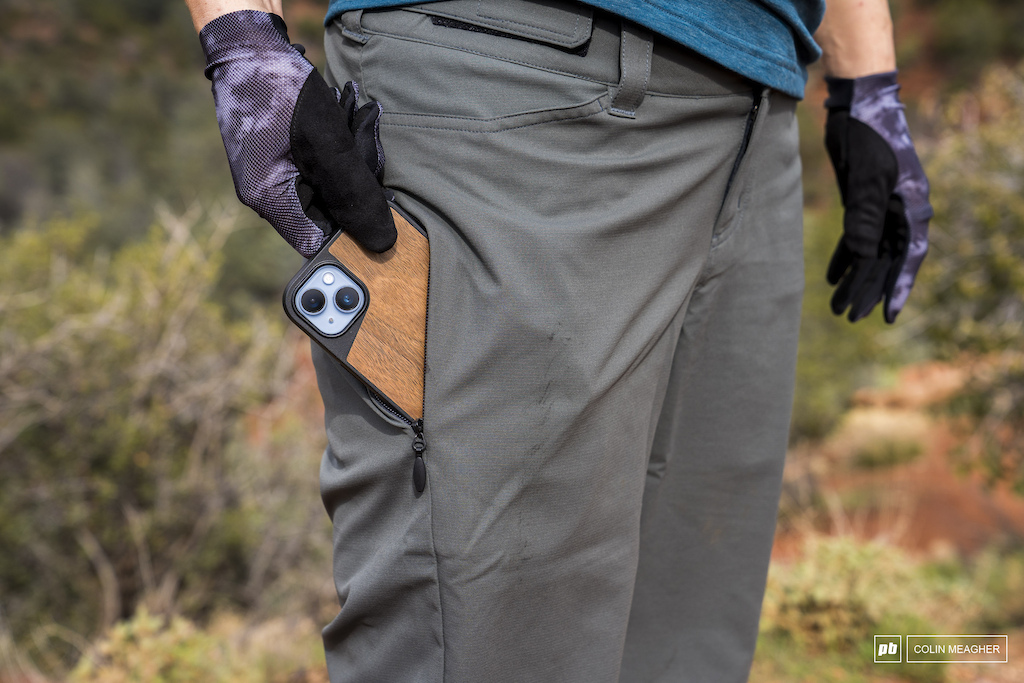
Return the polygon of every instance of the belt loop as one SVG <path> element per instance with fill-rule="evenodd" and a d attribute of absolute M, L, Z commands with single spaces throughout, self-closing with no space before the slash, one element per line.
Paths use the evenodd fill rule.
<path fill-rule="evenodd" d="M 613 93 L 610 110 L 611 114 L 622 117 L 635 118 L 637 109 L 644 99 L 650 77 L 651 62 L 653 47 L 653 37 L 649 31 L 631 22 L 623 21 L 621 25 L 620 52 L 620 81 Z"/>
<path fill-rule="evenodd" d="M 361 23 L 361 17 L 363 9 L 347 11 L 341 14 L 342 34 L 348 38 L 364 45 L 369 40 L 369 36 L 362 32 Z"/>

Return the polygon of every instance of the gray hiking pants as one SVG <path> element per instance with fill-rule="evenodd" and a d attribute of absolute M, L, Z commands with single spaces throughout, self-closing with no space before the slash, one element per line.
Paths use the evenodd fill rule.
<path fill-rule="evenodd" d="M 385 180 L 403 207 L 427 227 L 431 251 L 424 424 L 427 483 L 421 494 L 413 486 L 412 432 L 388 419 L 343 369 L 314 347 L 329 442 L 321 468 L 322 496 L 335 527 L 334 577 L 342 608 L 323 633 L 332 682 L 581 683 L 746 681 L 751 663 L 776 517 L 791 406 L 803 274 L 800 171 L 793 99 L 759 87 L 675 45 L 618 20 L 575 3 L 467 0 L 401 10 L 349 12 L 328 29 L 326 44 L 332 82 L 359 81 L 362 94 L 384 105 L 380 133 L 387 156 Z"/>

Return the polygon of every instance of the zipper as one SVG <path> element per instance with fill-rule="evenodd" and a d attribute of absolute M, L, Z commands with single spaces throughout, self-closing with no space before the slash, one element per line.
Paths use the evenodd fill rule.
<path fill-rule="evenodd" d="M 764 88 L 754 90 L 752 106 L 748 114 L 743 136 L 738 154 L 733 165 L 723 198 L 723 204 L 731 189 L 740 167 L 745 157 L 750 142 L 765 90 Z"/>
<path fill-rule="evenodd" d="M 734 184 L 747 153 L 762 102 L 768 90 L 767 88 L 754 88 L 752 103 L 747 116 L 744 130 L 739 150 L 732 167 L 730 173 L 714 223 L 714 233 L 713 242 L 719 238 L 719 222 L 728 201 Z"/>
<path fill-rule="evenodd" d="M 412 427 L 415 435 L 413 443 L 414 460 L 413 479 L 417 493 L 422 493 L 426 484 L 426 467 L 423 454 L 426 449 L 426 444 L 424 434 L 424 422 L 421 416 Z M 423 402 L 421 406 L 421 415 L 425 415 L 426 384 L 427 352 L 429 320 L 430 285 L 429 246 L 429 236 L 424 228 L 423 232 L 428 240 L 428 273 L 426 291 L 426 299 L 424 311 L 424 367 L 423 390 Z"/>
<path fill-rule="evenodd" d="M 426 443 L 424 435 L 424 422 L 422 418 L 412 421 L 396 409 L 381 394 L 366 386 L 369 397 L 381 410 L 399 422 L 412 429 L 414 436 L 412 447 L 414 457 L 413 466 L 413 481 L 417 493 L 423 493 L 426 483 L 426 467 L 423 455 L 426 449 Z M 427 346 L 426 329 L 429 318 L 429 266 L 428 268 L 427 297 L 424 316 L 424 376 L 426 369 L 426 352 Z M 390 189 L 385 189 L 385 198 L 392 203 L 407 220 L 414 225 L 419 224 L 402 211 L 395 201 L 394 193 Z M 421 414 L 425 414 L 425 375 L 424 377 L 424 402 L 421 408 Z"/>
<path fill-rule="evenodd" d="M 396 422 L 400 422 L 407 427 L 412 427 L 412 421 L 407 418 L 391 405 L 389 401 L 380 394 L 371 388 L 367 386 L 367 392 L 378 408 L 379 408 L 389 416 L 394 418 Z"/>
<path fill-rule="evenodd" d="M 368 394 L 376 406 L 388 415 L 412 430 L 414 435 L 412 447 L 414 457 L 413 468 L 413 480 L 417 493 L 422 493 L 426 483 L 426 468 L 423 456 L 426 449 L 426 444 L 423 432 L 423 422 L 422 418 L 414 421 L 410 420 L 393 407 L 384 397 L 374 390 L 367 387 Z"/>
<path fill-rule="evenodd" d="M 414 460 L 413 473 L 413 479 L 415 488 L 418 493 L 422 493 L 425 487 L 426 481 L 426 468 L 423 454 L 426 449 L 426 445 L 423 433 L 423 421 L 421 417 L 412 425 L 415 435 L 413 443 Z"/>

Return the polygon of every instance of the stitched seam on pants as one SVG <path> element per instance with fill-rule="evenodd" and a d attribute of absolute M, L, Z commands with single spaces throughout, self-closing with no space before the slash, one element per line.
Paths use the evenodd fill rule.
<path fill-rule="evenodd" d="M 433 505 L 433 484 L 428 481 L 428 488 L 426 492 L 428 499 L 428 507 L 430 535 L 430 542 L 435 571 L 435 586 L 440 624 L 441 648 L 441 683 L 447 680 L 447 656 L 445 624 L 445 613 L 441 588 L 439 561 L 436 539 L 435 520 Z M 426 374 L 427 360 L 425 355 L 424 360 L 424 397 L 423 416 L 426 417 L 427 378 Z M 427 309 L 429 313 L 430 306 L 430 285 L 429 281 L 430 271 L 428 266 Z M 428 316 L 426 334 L 429 335 L 429 318 Z M 424 352 L 426 355 L 427 347 L 425 342 Z M 428 251 L 429 249 L 429 232 L 428 234 Z"/>
<path fill-rule="evenodd" d="M 657 91 L 647 91 L 644 98 L 651 97 L 691 100 L 704 100 L 725 99 L 745 96 L 744 93 L 737 92 L 733 93 L 701 94 L 688 94 L 668 93 Z"/>
<path fill-rule="evenodd" d="M 746 201 L 747 196 L 750 190 L 750 184 L 748 179 L 741 189 L 740 194 L 737 198 L 737 207 L 735 212 L 729 221 L 729 225 L 724 227 L 713 237 L 710 251 L 713 252 L 729 240 L 730 237 L 735 233 L 745 217 Z"/>
<path fill-rule="evenodd" d="M 409 113 L 393 113 L 382 116 L 381 125 L 387 126 L 473 133 L 499 133 L 549 123 L 581 119 L 605 113 L 606 109 L 602 102 L 608 95 L 603 95 L 587 103 L 563 109 L 544 110 L 487 119 L 472 119 L 452 116 Z M 387 120 L 398 117 L 422 117 L 426 119 L 437 119 L 437 125 L 430 125 L 426 123 L 401 123 Z M 519 118 L 537 118 L 519 125 L 506 126 L 494 125 L 506 120 L 512 120 Z M 482 125 L 477 128 L 465 127 L 470 122 L 478 122 Z M 451 121 L 453 125 L 443 125 L 443 121 Z"/>
<path fill-rule="evenodd" d="M 442 594 L 440 587 L 441 582 L 435 529 L 434 526 L 435 520 L 433 505 L 432 485 L 430 489 L 427 493 L 429 497 L 429 507 L 428 512 L 430 516 L 430 532 L 431 536 L 430 540 L 435 570 L 435 586 L 440 622 L 442 678 L 441 683 L 447 680 L 447 657 L 445 625 L 445 613 Z"/>
<path fill-rule="evenodd" d="M 531 62 L 457 46 L 445 43 L 383 31 L 369 31 L 364 28 L 365 34 L 385 37 L 397 40 L 413 42 L 456 51 L 536 69 L 547 72 L 609 86 L 617 86 L 617 81 L 605 81 L 571 71 L 563 70 Z M 711 99 L 735 97 L 742 94 L 738 92 L 726 93 L 675 93 L 656 91 L 651 90 L 646 93 L 647 96 L 655 96 L 688 99 Z"/>
<path fill-rule="evenodd" d="M 516 21 L 509 19 L 487 15 L 481 12 L 482 1 L 478 0 L 477 5 L 477 15 L 484 19 L 489 19 L 499 23 L 516 25 L 532 29 L 539 35 L 544 33 L 556 36 L 562 36 L 571 40 L 576 40 L 579 32 L 580 17 L 577 13 L 573 28 L 572 33 L 565 33 L 545 27 L 546 26 Z"/>
<path fill-rule="evenodd" d="M 441 118 L 448 120 L 454 120 L 485 123 L 497 123 L 502 121 L 525 117 L 541 116 L 591 107 L 605 97 L 601 95 L 579 104 L 562 107 L 556 107 L 483 118 L 443 114 L 434 114 L 415 112 L 386 112 L 386 116 Z"/>
<path fill-rule="evenodd" d="M 563 70 L 527 61 L 475 50 L 430 40 L 382 31 L 366 31 L 367 34 L 387 37 L 398 40 L 414 42 L 467 53 L 529 67 L 544 71 L 607 85 L 616 85 L 612 82 L 596 79 L 576 72 Z"/>

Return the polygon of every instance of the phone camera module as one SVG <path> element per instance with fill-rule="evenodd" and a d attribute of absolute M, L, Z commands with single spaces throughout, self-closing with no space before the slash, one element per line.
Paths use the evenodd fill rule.
<path fill-rule="evenodd" d="M 323 292 L 315 287 L 304 292 L 301 297 L 301 306 L 306 312 L 312 314 L 319 313 L 324 307 L 326 303 L 326 298 Z"/>
<path fill-rule="evenodd" d="M 337 292 L 335 296 L 335 302 L 337 306 L 341 311 L 348 312 L 357 308 L 359 304 L 359 295 L 356 289 L 352 287 L 342 287 Z"/>
<path fill-rule="evenodd" d="M 337 337 L 345 333 L 356 320 L 369 301 L 368 295 L 355 280 L 338 266 L 331 264 L 320 264 L 294 292 L 291 299 L 292 303 L 287 306 L 288 311 L 304 321 L 300 326 L 314 328 L 317 334 L 327 337 Z"/>

